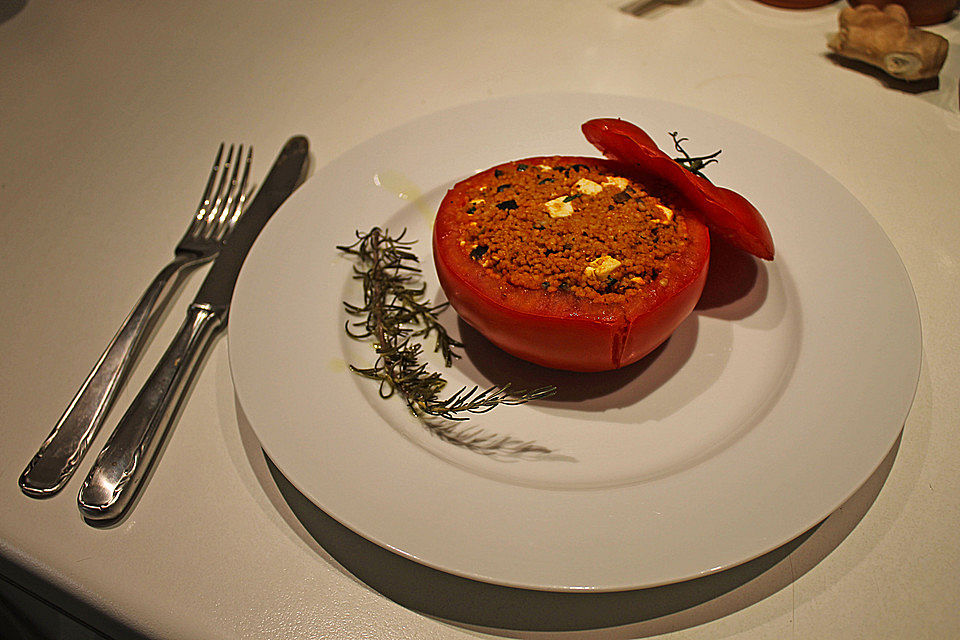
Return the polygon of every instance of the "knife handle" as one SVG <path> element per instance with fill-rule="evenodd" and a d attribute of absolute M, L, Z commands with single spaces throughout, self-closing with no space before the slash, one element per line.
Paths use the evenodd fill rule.
<path fill-rule="evenodd" d="M 41 499 L 56 494 L 72 476 L 100 427 L 112 404 L 114 399 L 139 351 L 156 307 L 181 271 L 206 260 L 190 256 L 180 256 L 163 269 L 153 280 L 106 349 L 55 426 L 20 476 L 19 484 L 24 494 Z"/>
<path fill-rule="evenodd" d="M 201 354 L 222 322 L 223 313 L 206 305 L 193 304 L 188 310 L 185 321 L 146 382 L 109 438 L 80 489 L 77 506 L 85 517 L 92 520 L 112 520 L 123 514 L 133 498 L 153 461 L 172 422 L 183 394 Z"/>

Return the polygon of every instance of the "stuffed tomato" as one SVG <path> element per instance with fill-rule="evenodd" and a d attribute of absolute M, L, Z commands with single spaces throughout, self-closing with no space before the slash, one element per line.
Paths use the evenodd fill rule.
<path fill-rule="evenodd" d="M 670 158 L 640 127 L 619 119 L 602 118 L 583 123 L 582 133 L 607 159 L 556 156 L 530 158 L 499 165 L 461 181 L 450 190 L 440 205 L 434 228 L 433 251 L 439 280 L 448 300 L 462 318 L 500 348 L 516 356 L 544 366 L 575 371 L 603 371 L 626 366 L 642 358 L 666 340 L 695 307 L 705 284 L 709 260 L 711 232 L 765 261 L 774 259 L 773 238 L 760 212 L 739 193 L 714 185 L 698 171 L 704 166 L 697 158 Z"/>
<path fill-rule="evenodd" d="M 434 226 L 433 251 L 439 280 L 448 300 L 462 318 L 504 351 L 541 366 L 576 371 L 603 371 L 623 367 L 642 358 L 666 340 L 695 307 L 705 283 L 710 249 L 707 227 L 686 209 L 682 197 L 666 182 L 644 176 L 624 163 L 596 158 L 550 156 L 508 162 L 465 179 L 452 188 L 441 203 Z"/>

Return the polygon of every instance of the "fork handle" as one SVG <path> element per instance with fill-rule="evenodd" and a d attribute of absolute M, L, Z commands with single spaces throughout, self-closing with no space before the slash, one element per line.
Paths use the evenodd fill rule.
<path fill-rule="evenodd" d="M 54 495 L 68 482 L 96 434 L 143 343 L 151 317 L 180 272 L 209 259 L 185 254 L 179 256 L 161 270 L 146 290 L 102 355 L 55 426 L 20 476 L 19 485 L 26 495 L 38 498 Z"/>
<path fill-rule="evenodd" d="M 155 457 L 175 415 L 181 398 L 199 358 L 215 332 L 222 324 L 223 313 L 206 305 L 193 304 L 188 310 L 187 318 L 147 381 L 126 412 L 109 438 L 81 487 L 78 498 L 78 506 L 85 517 L 92 520 L 111 520 L 121 516 L 137 491 Z"/>

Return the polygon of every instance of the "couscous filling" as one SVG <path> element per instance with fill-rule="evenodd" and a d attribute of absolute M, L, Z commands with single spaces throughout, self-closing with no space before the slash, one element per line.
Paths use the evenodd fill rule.
<path fill-rule="evenodd" d="M 649 283 L 666 278 L 662 273 L 664 261 L 689 243 L 682 210 L 658 189 L 659 198 L 632 178 L 616 175 L 604 164 L 558 157 L 539 159 L 536 163 L 514 162 L 496 168 L 468 194 L 468 202 L 460 212 L 461 248 L 490 274 L 520 288 L 567 292 L 599 303 L 621 303 Z"/>

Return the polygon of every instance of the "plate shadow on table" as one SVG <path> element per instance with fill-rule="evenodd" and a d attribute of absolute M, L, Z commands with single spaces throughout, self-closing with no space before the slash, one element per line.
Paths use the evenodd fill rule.
<path fill-rule="evenodd" d="M 758 260 L 720 239 L 712 239 L 711 257 L 707 281 L 700 299 L 690 316 L 681 324 L 670 338 L 641 360 L 620 369 L 595 373 L 581 373 L 551 369 L 530 363 L 502 351 L 461 319 L 457 318 L 455 335 L 462 343 L 465 357 L 453 364 L 479 386 L 509 383 L 513 389 L 534 389 L 549 385 L 556 387 L 556 393 L 531 405 L 560 406 L 577 403 L 579 409 L 601 411 L 635 405 L 664 385 L 681 370 L 691 357 L 697 344 L 700 317 L 709 317 L 729 321 L 741 320 L 755 313 L 767 299 L 769 275 L 765 267 Z M 714 381 L 705 370 L 699 384 L 705 388 Z M 721 348 L 716 355 L 718 359 L 726 358 Z M 716 365 L 718 375 L 723 366 Z"/>
<path fill-rule="evenodd" d="M 844 504 L 822 521 L 793 540 L 761 556 L 734 567 L 688 581 L 637 590 L 600 593 L 567 593 L 538 591 L 489 584 L 449 574 L 411 561 L 361 537 L 326 514 L 291 484 L 261 450 L 262 457 L 280 495 L 270 496 L 275 506 L 298 534 L 312 545 L 317 544 L 347 573 L 397 604 L 456 626 L 504 637 L 520 637 L 533 632 L 552 632 L 586 640 L 611 640 L 646 637 L 694 627 L 721 618 L 752 605 L 789 586 L 831 553 L 859 523 L 876 499 L 891 469 L 901 443 L 899 438 L 874 473 Z"/>

